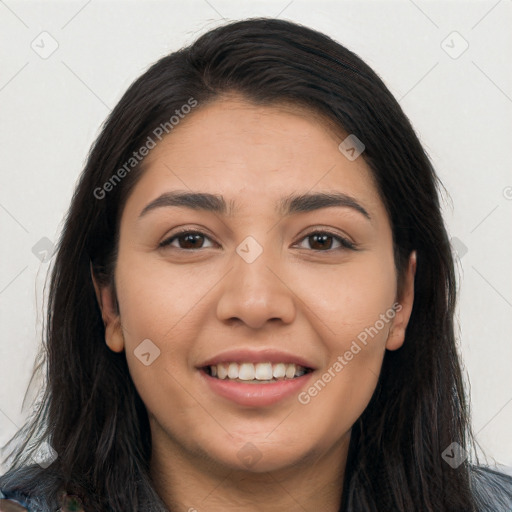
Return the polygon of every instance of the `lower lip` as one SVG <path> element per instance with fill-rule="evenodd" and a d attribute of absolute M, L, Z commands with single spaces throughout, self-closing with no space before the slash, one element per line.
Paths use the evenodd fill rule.
<path fill-rule="evenodd" d="M 291 379 L 285 379 L 276 381 L 272 383 L 259 384 L 251 383 L 242 383 L 225 379 L 220 379 L 210 376 L 201 368 L 200 373 L 205 380 L 212 391 L 221 396 L 243 406 L 259 407 L 272 405 L 286 398 L 299 393 L 301 389 L 307 384 L 311 377 L 313 372 L 310 372 L 302 376 Z"/>

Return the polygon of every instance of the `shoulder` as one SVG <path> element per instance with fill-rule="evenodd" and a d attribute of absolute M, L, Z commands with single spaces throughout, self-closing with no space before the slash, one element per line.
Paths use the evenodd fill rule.
<path fill-rule="evenodd" d="M 512 511 L 512 468 L 493 468 L 486 466 L 471 466 L 471 478 L 473 490 L 478 506 L 478 512 L 508 512 Z"/>
<path fill-rule="evenodd" d="M 24 496 L 19 495 L 19 493 L 13 493 L 6 490 L 5 493 L 0 487 L 0 511 L 13 511 L 20 512 L 29 510 L 29 505 L 26 500 Z"/>
<path fill-rule="evenodd" d="M 0 511 L 19 512 L 27 511 L 32 512 L 63 512 L 68 511 L 83 512 L 83 505 L 79 497 L 63 492 L 62 479 L 57 471 L 53 471 L 51 467 L 44 469 L 37 465 L 32 465 L 12 469 L 0 477 Z M 148 512 L 169 512 L 165 505 L 154 489 L 148 476 L 143 473 L 136 484 L 139 492 L 139 505 L 136 509 Z"/>
<path fill-rule="evenodd" d="M 54 512 L 60 508 L 55 497 L 57 493 L 59 482 L 55 475 L 48 471 L 42 471 L 39 466 L 29 466 L 11 470 L 0 477 L 0 512 L 5 508 L 1 506 L 7 499 L 12 506 L 4 510 L 28 510 L 32 512 Z M 500 470 L 485 466 L 470 466 L 470 474 L 473 491 L 478 508 L 478 512 L 512 512 L 512 468 Z"/>
<path fill-rule="evenodd" d="M 25 466 L 10 470 L 0 477 L 0 511 L 4 510 L 20 511 L 27 510 L 31 512 L 54 512 L 60 508 L 55 498 L 58 488 L 58 479 L 49 471 L 42 470 L 41 466 Z M 11 507 L 4 506 L 7 502 Z"/>

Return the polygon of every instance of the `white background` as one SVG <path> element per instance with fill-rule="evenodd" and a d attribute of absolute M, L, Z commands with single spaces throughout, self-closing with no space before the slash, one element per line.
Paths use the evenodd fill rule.
<path fill-rule="evenodd" d="M 55 242 L 76 181 L 101 123 L 132 81 L 160 57 L 183 46 L 224 21 L 256 16 L 278 17 L 296 21 L 326 33 L 362 57 L 381 76 L 410 119 L 449 193 L 444 198 L 444 212 L 451 238 L 458 238 L 460 295 L 459 314 L 460 346 L 471 387 L 473 423 L 479 444 L 492 461 L 512 466 L 512 344 L 509 339 L 512 326 L 512 183 L 510 141 L 512 133 L 512 0 L 431 2 L 427 0 L 371 1 L 279 1 L 241 2 L 214 0 L 152 2 L 106 1 L 59 2 L 0 1 L 0 191 L 1 260 L 0 277 L 0 444 L 6 442 L 27 414 L 20 409 L 41 337 L 42 287 L 49 266 L 34 255 L 32 249 L 44 236 Z M 51 49 L 52 39 L 59 45 L 56 51 L 44 60 L 30 46 Z M 470 47 L 455 59 L 465 47 L 464 39 Z M 51 36 L 39 36 L 45 30 Z"/>

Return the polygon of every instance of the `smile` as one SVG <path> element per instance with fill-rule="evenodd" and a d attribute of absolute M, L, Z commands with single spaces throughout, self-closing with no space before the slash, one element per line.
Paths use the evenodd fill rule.
<path fill-rule="evenodd" d="M 248 362 L 240 363 L 231 362 L 227 363 L 221 363 L 214 365 L 206 366 L 205 371 L 212 377 L 223 380 L 225 379 L 233 381 L 256 383 L 268 383 L 286 379 L 293 379 L 299 377 L 311 371 L 311 369 L 292 363 L 281 363 L 273 364 L 269 362 L 263 362 L 255 364 Z"/>
<path fill-rule="evenodd" d="M 240 370 L 243 376 L 245 371 L 244 365 L 248 364 L 254 368 L 254 376 L 266 377 L 262 380 L 255 378 L 244 380 L 239 377 L 232 378 L 227 375 L 223 378 L 218 375 L 212 376 L 212 366 L 200 368 L 199 373 L 206 385 L 205 397 L 211 393 L 236 405 L 253 408 L 271 406 L 277 403 L 282 403 L 286 398 L 296 396 L 305 389 L 314 371 L 307 369 L 291 364 L 280 363 L 273 365 L 269 363 L 259 363 L 255 365 L 251 363 L 229 363 L 229 365 L 213 365 L 219 373 L 219 367 L 224 368 L 220 370 L 222 375 L 231 368 L 231 375 L 235 376 L 235 372 Z M 283 370 L 285 366 L 285 375 L 277 378 L 273 376 L 274 368 L 278 375 L 282 375 Z M 293 369 L 293 377 L 287 377 L 286 372 L 291 375 Z M 260 364 L 264 365 L 261 370 L 257 368 Z M 269 366 L 272 371 L 272 378 L 270 378 Z M 233 364 L 242 368 L 235 368 Z M 251 374 L 247 372 L 246 376 Z M 251 371 L 250 367 L 247 371 Z"/>

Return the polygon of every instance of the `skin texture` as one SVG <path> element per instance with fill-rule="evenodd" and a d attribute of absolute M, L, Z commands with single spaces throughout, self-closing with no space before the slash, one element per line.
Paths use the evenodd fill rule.
<path fill-rule="evenodd" d="M 397 297 L 397 278 L 393 257 L 392 234 L 388 216 L 362 156 L 351 162 L 337 149 L 341 139 L 318 117 L 296 108 L 254 105 L 237 96 L 225 97 L 192 112 L 148 155 L 143 176 L 130 194 L 121 218 L 119 252 L 114 276 L 120 315 L 115 314 L 113 291 L 95 286 L 106 326 L 106 342 L 112 351 L 125 351 L 130 373 L 149 414 L 153 444 L 151 473 L 156 489 L 168 507 L 178 510 L 316 511 L 333 512 L 338 510 L 351 427 L 365 409 L 374 391 L 385 351 L 400 349 L 412 307 L 415 256 L 412 252 L 402 297 Z M 279 349 L 307 358 L 316 368 L 314 382 L 342 356 L 361 332 L 374 324 L 399 300 L 400 310 L 307 405 L 299 402 L 296 394 L 271 406 L 253 408 L 240 406 L 211 392 L 195 366 L 230 348 Z M 274 211 L 277 201 L 290 193 L 334 192 L 349 194 L 369 212 L 370 220 L 350 207 L 333 207 L 282 217 Z M 138 218 L 145 206 L 163 193 L 174 190 L 207 192 L 222 195 L 237 208 L 233 217 L 180 207 L 159 207 Z M 335 238 L 326 240 L 333 246 L 325 249 L 306 235 L 326 229 L 355 243 L 358 250 L 343 248 Z M 152 365 L 144 366 L 133 352 L 144 339 L 149 339 L 162 351 Z M 254 262 L 248 264 L 235 250 L 247 236 L 252 236 L 264 250 Z M 171 246 L 159 248 L 159 244 L 176 233 L 178 226 L 206 234 L 191 250 L 184 239 L 175 238 Z M 250 441 L 261 458 L 249 469 L 237 454 Z"/>

